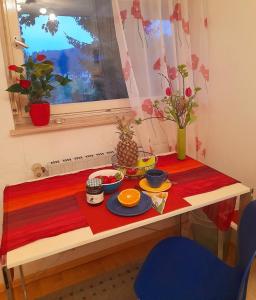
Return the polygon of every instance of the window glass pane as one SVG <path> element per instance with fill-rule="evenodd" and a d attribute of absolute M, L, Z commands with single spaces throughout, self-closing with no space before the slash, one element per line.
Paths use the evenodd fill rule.
<path fill-rule="evenodd" d="M 123 77 L 118 46 L 116 38 L 112 11 L 111 0 L 72 0 L 32 0 L 17 0 L 17 6 L 21 35 L 25 42 L 30 47 L 24 50 L 25 57 L 38 54 L 45 54 L 47 58 L 53 61 L 55 65 L 55 72 L 64 75 L 68 75 L 72 82 L 66 86 L 55 89 L 52 96 L 49 100 L 52 104 L 92 101 L 103 100 L 128 98 L 126 87 Z"/>

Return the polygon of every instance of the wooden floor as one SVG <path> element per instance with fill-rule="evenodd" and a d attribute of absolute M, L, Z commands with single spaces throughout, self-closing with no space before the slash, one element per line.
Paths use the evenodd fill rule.
<path fill-rule="evenodd" d="M 144 258 L 153 246 L 162 238 L 170 233 L 164 232 L 162 234 L 158 234 L 149 240 L 147 240 L 142 243 L 138 243 L 134 246 L 130 245 L 129 247 L 103 257 L 101 257 L 89 262 L 85 260 L 87 262 L 78 265 L 75 262 L 74 266 L 55 274 L 50 275 L 50 276 L 33 281 L 27 284 L 28 291 L 30 300 L 34 299 L 37 297 L 42 296 L 55 291 L 93 277 L 105 272 L 108 272 L 118 267 L 140 259 Z M 249 280 L 247 300 L 256 300 L 256 262 L 255 262 L 252 269 Z M 18 286 L 15 290 L 15 299 L 23 299 L 21 290 Z M 231 249 L 227 262 L 231 264 L 234 262 L 234 249 Z M 5 299 L 4 293 L 0 295 L 0 300 Z"/>

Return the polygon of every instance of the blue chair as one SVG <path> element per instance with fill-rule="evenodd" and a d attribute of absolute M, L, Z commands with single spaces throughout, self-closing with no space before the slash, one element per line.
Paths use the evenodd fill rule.
<path fill-rule="evenodd" d="M 134 288 L 137 296 L 140 300 L 246 300 L 246 295 L 247 283 L 251 265 L 256 255 L 256 201 L 252 201 L 245 209 L 240 224 L 238 232 L 239 261 L 235 267 L 230 267 L 220 260 L 210 252 L 192 240 L 186 238 L 178 237 L 168 238 L 162 241 L 152 249 L 146 260 L 142 266 L 136 279 Z"/>

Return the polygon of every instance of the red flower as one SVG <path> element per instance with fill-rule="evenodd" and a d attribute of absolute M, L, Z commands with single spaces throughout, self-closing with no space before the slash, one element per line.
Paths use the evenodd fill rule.
<path fill-rule="evenodd" d="M 187 97 L 191 97 L 192 95 L 192 90 L 189 86 L 187 89 L 186 87 L 185 94 Z"/>
<path fill-rule="evenodd" d="M 175 6 L 173 13 L 170 18 L 172 22 L 173 21 L 176 20 L 176 21 L 180 21 L 182 19 L 181 10 L 181 5 L 180 3 L 176 3 Z"/>
<path fill-rule="evenodd" d="M 120 10 L 121 21 L 122 19 L 122 21 L 123 26 L 127 18 L 127 10 L 122 10 L 121 12 Z"/>
<path fill-rule="evenodd" d="M 31 81 L 29 80 L 20 80 L 20 86 L 24 89 L 28 89 L 31 85 Z"/>
<path fill-rule="evenodd" d="M 46 59 L 46 56 L 42 54 L 38 54 L 36 57 L 37 62 L 38 61 L 42 61 Z"/>
<path fill-rule="evenodd" d="M 195 137 L 196 151 L 198 152 L 200 149 L 202 145 L 202 143 L 199 139 L 198 137 Z"/>
<path fill-rule="evenodd" d="M 153 67 L 154 70 L 160 70 L 161 66 L 161 62 L 159 57 L 154 64 Z"/>
<path fill-rule="evenodd" d="M 168 79 L 169 78 L 171 80 L 175 80 L 177 76 L 177 69 L 174 67 L 167 66 Z"/>
<path fill-rule="evenodd" d="M 142 23 L 144 30 L 146 34 L 150 34 L 151 28 L 150 30 L 151 22 L 152 21 L 148 20 L 142 19 Z"/>
<path fill-rule="evenodd" d="M 204 25 L 206 29 L 208 26 L 208 19 L 206 17 L 204 20 Z"/>
<path fill-rule="evenodd" d="M 166 94 L 167 96 L 171 96 L 172 95 L 172 91 L 170 87 L 167 87 L 166 90 Z"/>
<path fill-rule="evenodd" d="M 9 65 L 8 68 L 10 71 L 17 71 L 18 68 L 20 68 L 15 65 Z"/>
<path fill-rule="evenodd" d="M 128 80 L 130 76 L 131 66 L 128 60 L 125 62 L 125 65 L 123 69 L 122 69 L 123 71 L 123 75 L 126 82 Z"/>
<path fill-rule="evenodd" d="M 165 119 L 164 118 L 164 112 L 162 110 L 158 109 L 154 109 L 155 116 L 161 120 Z"/>
<path fill-rule="evenodd" d="M 200 67 L 199 73 L 200 71 L 202 75 L 206 81 L 209 81 L 209 69 L 206 68 L 204 64 L 203 63 Z"/>
<path fill-rule="evenodd" d="M 140 0 L 133 0 L 133 2 L 131 10 L 131 14 L 137 19 L 142 19 L 141 11 L 140 6 Z"/>
<path fill-rule="evenodd" d="M 189 22 L 188 21 L 186 22 L 183 18 L 182 21 L 182 27 L 185 33 L 188 34 L 189 34 Z"/>
<path fill-rule="evenodd" d="M 192 65 L 192 69 L 195 70 L 197 69 L 199 61 L 199 57 L 195 54 L 193 54 L 191 55 Z"/>
<path fill-rule="evenodd" d="M 153 114 L 153 105 L 151 100 L 149 99 L 145 99 L 142 104 L 142 110 L 148 114 L 151 115 Z"/>

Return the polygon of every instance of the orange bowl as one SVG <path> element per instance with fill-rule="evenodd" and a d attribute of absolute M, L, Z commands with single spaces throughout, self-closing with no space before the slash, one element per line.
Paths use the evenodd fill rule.
<path fill-rule="evenodd" d="M 139 203 L 140 199 L 140 193 L 138 190 L 134 189 L 126 189 L 122 191 L 121 191 L 118 196 L 118 200 L 123 206 L 128 207 L 133 207 L 137 205 Z"/>

